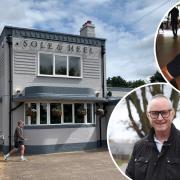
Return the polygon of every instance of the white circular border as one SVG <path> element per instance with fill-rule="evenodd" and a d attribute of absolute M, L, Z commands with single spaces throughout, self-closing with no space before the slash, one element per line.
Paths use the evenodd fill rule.
<path fill-rule="evenodd" d="M 159 71 L 167 83 L 176 91 L 178 91 L 179 94 L 180 92 L 180 90 L 179 90 L 172 85 L 166 78 L 162 72 L 159 65 L 157 58 L 156 51 L 156 43 L 158 32 L 159 29 L 162 22 L 169 11 L 174 7 L 178 5 L 180 5 L 180 1 L 176 3 L 168 9 L 164 15 L 161 19 L 157 27 L 154 38 L 154 54 L 156 65 Z"/>
<path fill-rule="evenodd" d="M 109 153 L 112 160 L 116 167 L 120 172 L 123 176 L 129 180 L 133 180 L 127 176 L 120 168 L 114 159 L 112 154 L 111 151 L 109 143 L 109 123 L 111 119 L 111 117 L 116 106 L 128 96 L 132 93 L 138 90 L 139 89 L 143 88 L 144 87 L 155 85 L 159 84 L 168 85 L 170 84 L 168 83 L 162 82 L 159 82 L 155 83 L 151 83 L 140 86 L 136 88 L 129 92 L 124 96 L 123 97 L 117 104 L 114 108 L 109 119 L 108 125 L 107 128 L 107 144 Z"/>

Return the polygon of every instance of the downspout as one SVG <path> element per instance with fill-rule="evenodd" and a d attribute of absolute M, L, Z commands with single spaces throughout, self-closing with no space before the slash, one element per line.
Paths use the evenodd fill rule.
<path fill-rule="evenodd" d="M 99 115 L 99 134 L 100 132 L 99 136 L 100 140 L 99 138 L 99 146 L 102 147 L 102 136 L 101 133 L 102 135 L 102 131 L 101 128 L 102 130 L 101 123 L 101 115 Z"/>
<path fill-rule="evenodd" d="M 102 81 L 102 97 L 105 98 L 105 85 L 104 81 L 105 81 L 104 75 L 105 71 L 104 68 L 105 70 L 105 61 L 104 63 L 105 59 L 105 44 L 101 46 L 101 69 L 102 73 L 101 71 Z M 102 115 L 99 115 L 99 144 L 101 148 L 102 146 Z"/>
<path fill-rule="evenodd" d="M 105 59 L 105 44 L 101 46 L 101 54 L 102 62 L 101 60 L 102 66 L 101 65 L 102 69 L 101 67 L 102 73 L 102 97 L 105 98 L 105 81 L 104 83 L 105 79 L 104 77 L 105 71 L 105 61 L 104 63 Z"/>
<path fill-rule="evenodd" d="M 12 135 L 11 131 L 12 127 L 12 115 L 11 111 L 12 107 L 12 36 L 7 36 L 7 40 L 9 53 L 9 151 L 11 150 L 11 146 L 12 146 L 11 142 L 12 138 L 11 139 Z"/>

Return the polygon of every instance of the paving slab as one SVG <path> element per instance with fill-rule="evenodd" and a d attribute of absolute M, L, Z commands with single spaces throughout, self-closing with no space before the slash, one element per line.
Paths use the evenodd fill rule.
<path fill-rule="evenodd" d="M 107 150 L 100 150 L 86 151 L 80 152 L 62 153 L 43 155 L 39 155 L 27 156 L 28 161 L 21 162 L 19 156 L 13 156 L 8 159 L 8 161 L 4 161 L 1 155 L 0 164 L 0 180 L 126 180 L 115 166 L 112 161 Z"/>

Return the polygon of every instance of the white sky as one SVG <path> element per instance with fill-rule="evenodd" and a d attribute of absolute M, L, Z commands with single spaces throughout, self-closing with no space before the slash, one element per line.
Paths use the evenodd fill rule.
<path fill-rule="evenodd" d="M 127 80 L 143 79 L 147 79 L 154 74 L 157 69 L 154 58 L 153 47 L 154 36 L 158 25 L 160 21 L 169 8 L 179 1 L 175 0 L 158 0 L 154 1 L 150 0 L 92 0 L 70 0 L 72 1 L 64 0 L 1 0 L 0 10 L 1 14 L 0 19 L 0 31 L 6 25 L 16 26 L 28 28 L 35 28 L 43 30 L 74 34 L 78 34 L 82 24 L 88 20 L 92 20 L 96 27 L 96 33 L 97 37 L 106 38 L 107 40 L 106 46 L 107 54 L 107 77 L 120 76 Z"/>
<path fill-rule="evenodd" d="M 127 129 L 128 122 L 130 121 L 128 116 L 128 112 L 125 100 L 125 98 L 123 98 L 116 106 L 111 115 L 108 126 L 108 139 L 111 139 L 117 142 L 121 141 L 125 141 L 136 140 L 138 137 L 136 133 L 131 129 Z M 176 117 L 176 119 L 174 119 L 174 123 L 177 128 L 180 129 L 180 112 L 178 111 Z M 171 88 L 169 85 L 165 84 L 164 87 L 165 96 L 170 97 Z M 132 113 L 133 117 L 135 117 L 135 120 L 138 121 L 138 115 L 135 108 L 131 105 Z M 137 95 L 140 91 L 140 88 L 136 89 Z M 147 93 L 147 97 L 148 99 L 151 98 L 150 94 Z M 133 91 L 134 93 L 134 90 L 130 92 L 130 95 Z M 179 107 L 178 109 L 180 108 L 180 104 L 179 103 Z M 140 95 L 139 98 L 141 97 Z M 147 91 L 148 93 L 148 90 Z"/>

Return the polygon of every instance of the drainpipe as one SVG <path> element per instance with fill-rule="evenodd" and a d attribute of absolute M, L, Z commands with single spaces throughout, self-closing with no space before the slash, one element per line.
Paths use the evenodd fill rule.
<path fill-rule="evenodd" d="M 105 79 L 104 77 L 105 71 L 105 61 L 104 63 L 105 59 L 105 45 L 102 45 L 101 48 L 101 59 L 102 65 L 101 69 L 102 71 L 101 76 L 102 74 L 102 97 L 105 98 L 105 81 L 104 83 Z"/>
<path fill-rule="evenodd" d="M 102 134 L 101 136 L 102 132 L 101 121 L 101 114 L 99 117 L 99 129 L 100 136 L 99 139 L 100 137 L 99 142 L 100 147 L 102 147 Z"/>
<path fill-rule="evenodd" d="M 9 151 L 11 150 L 11 146 L 12 146 L 11 142 L 12 132 L 11 134 L 12 126 L 12 115 L 11 111 L 12 107 L 12 36 L 7 36 L 7 40 L 9 53 Z"/>
<path fill-rule="evenodd" d="M 101 46 L 101 68 L 102 74 L 101 72 L 102 80 L 102 97 L 105 98 L 105 81 L 104 83 L 105 79 L 104 77 L 105 71 L 105 61 L 104 63 L 105 59 L 105 44 Z M 99 144 L 101 148 L 102 146 L 102 124 L 101 126 L 102 122 L 102 115 L 99 115 Z"/>

